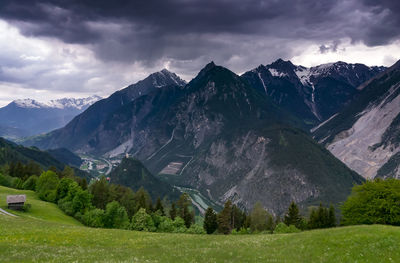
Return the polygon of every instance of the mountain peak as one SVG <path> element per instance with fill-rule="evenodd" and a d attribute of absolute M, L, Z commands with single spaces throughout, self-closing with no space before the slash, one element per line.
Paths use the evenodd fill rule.
<path fill-rule="evenodd" d="M 279 58 L 279 59 L 272 63 L 266 66 L 271 72 L 272 75 L 275 76 L 280 76 L 290 74 L 292 74 L 296 68 L 296 66 L 292 64 L 291 60 L 285 61 L 283 59 Z"/>
<path fill-rule="evenodd" d="M 207 71 L 217 66 L 216 65 L 214 62 L 215 61 L 212 61 L 210 62 L 204 67 L 202 71 L 204 70 Z"/>
<path fill-rule="evenodd" d="M 274 67 L 279 67 L 286 66 L 295 67 L 291 61 L 289 60 L 286 61 L 280 58 L 278 59 L 269 65 L 269 66 Z"/>
<path fill-rule="evenodd" d="M 26 108 L 37 108 L 46 107 L 46 105 L 37 101 L 33 99 L 28 98 L 26 99 L 18 99 L 13 101 L 8 105 L 16 105 L 17 107 Z"/>
<path fill-rule="evenodd" d="M 204 68 L 202 68 L 195 79 L 197 79 L 197 78 L 205 76 L 207 73 L 214 69 L 218 67 L 212 60 L 211 62 L 207 64 Z"/>
<path fill-rule="evenodd" d="M 154 87 L 158 88 L 173 84 L 178 86 L 182 86 L 186 85 L 186 81 L 182 80 L 179 76 L 165 68 L 161 70 L 161 71 L 150 74 L 147 78 L 138 82 L 139 83 L 144 83 L 149 81 Z"/>

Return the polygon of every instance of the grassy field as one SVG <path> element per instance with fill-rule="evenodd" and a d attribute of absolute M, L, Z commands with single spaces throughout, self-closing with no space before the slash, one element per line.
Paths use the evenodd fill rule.
<path fill-rule="evenodd" d="M 296 234 L 262 235 L 232 235 L 228 236 L 214 235 L 164 234 L 105 229 L 95 229 L 71 224 L 72 220 L 54 220 L 54 216 L 48 216 L 48 222 L 44 216 L 39 216 L 32 210 L 32 215 L 26 215 L 16 218 L 0 215 L 0 262 L 122 262 L 400 262 L 400 227 L 382 226 L 378 225 L 345 227 L 331 229 L 308 231 Z M 0 188 L 0 196 L 3 200 L 5 188 Z M 56 213 L 54 207 L 49 204 L 50 213 Z M 47 209 L 47 202 L 42 209 Z"/>

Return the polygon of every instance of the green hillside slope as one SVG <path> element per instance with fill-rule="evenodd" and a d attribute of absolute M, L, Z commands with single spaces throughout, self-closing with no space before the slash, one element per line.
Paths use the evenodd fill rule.
<path fill-rule="evenodd" d="M 400 251 L 398 247 L 400 240 L 400 227 L 375 225 L 369 226 L 357 226 L 308 231 L 295 234 L 225 235 L 203 235 L 152 233 L 107 229 L 98 229 L 79 226 L 73 219 L 63 215 L 54 205 L 37 200 L 33 192 L 25 191 L 18 191 L 0 187 L 0 206 L 4 208 L 5 194 L 10 193 L 27 193 L 29 202 L 33 204 L 32 211 L 25 215 L 18 213 L 18 218 L 0 215 L 0 261 L 9 262 L 30 262 L 34 261 L 47 262 L 400 262 Z"/>
<path fill-rule="evenodd" d="M 69 216 L 68 216 L 61 211 L 56 204 L 40 200 L 35 192 L 27 190 L 18 190 L 1 186 L 0 187 L 0 208 L 4 209 L 18 216 L 20 220 L 30 220 L 26 222 L 31 222 L 31 219 L 40 220 L 41 224 L 43 224 L 43 228 L 49 222 L 61 223 L 67 225 L 81 225 L 81 223 Z M 8 195 L 16 195 L 19 194 L 25 194 L 27 198 L 26 203 L 31 204 L 31 210 L 28 212 L 19 212 L 15 211 L 7 210 L 6 197 Z M 1 224 L 0 229 L 2 228 L 3 224 Z"/>

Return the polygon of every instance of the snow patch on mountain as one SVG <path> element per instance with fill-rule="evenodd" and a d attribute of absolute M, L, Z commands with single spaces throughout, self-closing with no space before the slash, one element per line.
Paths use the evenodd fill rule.
<path fill-rule="evenodd" d="M 283 77 L 288 76 L 288 74 L 283 72 L 280 72 L 276 69 L 272 68 L 268 68 L 268 69 L 272 75 L 272 76 L 277 77 Z"/>
<path fill-rule="evenodd" d="M 261 75 L 258 71 L 257 74 L 264 88 L 266 94 L 269 94 L 267 92 L 267 88 L 263 79 L 261 76 Z"/>
<path fill-rule="evenodd" d="M 82 110 L 103 98 L 96 95 L 85 98 L 77 98 L 79 99 L 71 98 L 66 98 L 54 100 L 52 100 L 45 102 L 41 102 L 31 99 L 25 99 L 15 100 L 11 103 L 13 103 L 17 106 L 23 108 L 50 108 L 59 109 L 74 108 L 80 110 Z"/>
<path fill-rule="evenodd" d="M 295 73 L 299 79 L 301 83 L 305 86 L 309 86 L 310 84 L 310 78 L 311 74 L 310 69 L 302 66 L 298 66 L 295 71 Z"/>

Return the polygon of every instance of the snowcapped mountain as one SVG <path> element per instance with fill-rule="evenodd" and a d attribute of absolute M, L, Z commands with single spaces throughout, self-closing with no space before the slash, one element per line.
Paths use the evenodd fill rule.
<path fill-rule="evenodd" d="M 362 64 L 349 64 L 344 62 L 340 62 L 325 64 L 309 68 L 292 64 L 291 62 L 280 59 L 268 65 L 262 65 L 242 75 L 250 84 L 262 93 L 272 98 L 274 102 L 308 123 L 312 126 L 317 124 L 327 119 L 340 110 L 354 98 L 358 92 L 357 87 L 374 76 L 383 71 L 386 67 L 369 67 Z"/>
<path fill-rule="evenodd" d="M 50 131 L 61 127 L 67 124 L 74 117 L 86 109 L 95 102 L 102 98 L 98 96 L 91 96 L 91 97 L 75 99 L 76 98 L 66 98 L 45 102 L 41 102 L 30 99 L 16 100 L 4 107 L 0 109 L 0 132 L 1 136 L 11 139 L 17 139 L 23 136 L 30 136 Z"/>
<path fill-rule="evenodd" d="M 83 110 L 87 108 L 94 103 L 103 98 L 99 96 L 95 95 L 85 98 L 77 98 L 79 99 L 71 98 L 64 98 L 55 100 L 51 100 L 47 102 L 41 102 L 31 99 L 25 99 L 15 100 L 10 104 L 14 104 L 18 107 L 23 108 L 45 108 L 64 109 L 69 108 L 74 109 Z"/>
<path fill-rule="evenodd" d="M 335 156 L 341 160 L 351 168 L 366 178 L 383 177 L 391 177 L 400 178 L 400 61 L 387 70 L 359 87 L 359 94 L 355 100 L 351 103 L 342 111 L 312 130 L 314 137 L 326 146 Z"/>

